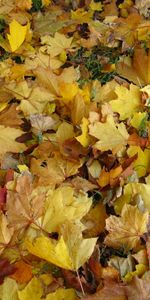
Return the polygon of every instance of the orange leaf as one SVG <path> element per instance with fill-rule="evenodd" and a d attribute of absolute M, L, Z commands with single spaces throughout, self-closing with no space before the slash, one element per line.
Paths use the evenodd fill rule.
<path fill-rule="evenodd" d="M 11 274 L 11 278 L 15 279 L 19 284 L 21 284 L 28 283 L 31 279 L 33 275 L 32 274 L 32 267 L 23 261 L 21 260 L 17 262 L 14 265 L 16 269 L 15 273 L 12 276 Z"/>

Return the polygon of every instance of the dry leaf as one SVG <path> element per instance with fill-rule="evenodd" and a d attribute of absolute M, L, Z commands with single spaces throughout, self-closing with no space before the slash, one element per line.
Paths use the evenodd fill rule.
<path fill-rule="evenodd" d="M 138 249 L 140 245 L 140 238 L 146 231 L 147 233 L 148 215 L 149 215 L 147 210 L 143 213 L 136 207 L 138 206 L 132 206 L 128 204 L 125 204 L 122 210 L 121 215 L 120 217 L 112 216 L 108 217 L 106 221 L 106 228 L 109 232 L 105 239 L 105 244 L 111 247 L 117 248 L 124 247 L 126 250 L 131 249 Z"/>

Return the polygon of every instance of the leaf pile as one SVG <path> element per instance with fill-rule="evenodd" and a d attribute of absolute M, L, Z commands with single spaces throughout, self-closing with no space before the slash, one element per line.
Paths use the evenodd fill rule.
<path fill-rule="evenodd" d="M 105 1 L 87 0 L 83 1 L 31 0 L 0 0 L 0 189 L 0 300 L 64 300 L 104 300 L 150 300 L 150 229 L 149 225 L 150 203 L 150 28 L 148 1 Z"/>

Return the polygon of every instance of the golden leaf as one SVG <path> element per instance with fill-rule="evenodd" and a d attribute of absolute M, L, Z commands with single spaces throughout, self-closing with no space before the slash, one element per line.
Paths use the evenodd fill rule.
<path fill-rule="evenodd" d="M 90 208 L 92 203 L 92 199 L 88 197 L 86 193 L 75 193 L 74 189 L 71 187 L 66 186 L 58 188 L 55 191 L 49 190 L 46 201 L 45 206 L 45 213 L 43 214 L 42 223 L 42 227 L 49 232 L 54 232 L 58 231 L 58 230 L 65 221 L 72 221 L 79 220 L 88 212 Z"/>
<path fill-rule="evenodd" d="M 135 49 L 133 57 L 133 61 L 128 58 L 128 60 L 124 59 L 123 61 L 118 62 L 117 67 L 117 73 L 121 76 L 140 86 L 143 84 L 150 84 L 150 51 L 146 52 L 143 47 L 140 49 Z"/>
<path fill-rule="evenodd" d="M 24 151 L 26 148 L 27 147 L 23 144 L 16 141 L 16 139 L 22 135 L 23 133 L 23 131 L 19 129 L 9 127 L 5 127 L 1 125 L 0 126 L 0 133 L 1 137 L 0 142 L 0 156 L 2 156 L 7 152 L 12 152 L 16 153 Z"/>
<path fill-rule="evenodd" d="M 73 38 L 67 38 L 65 35 L 58 32 L 56 32 L 54 37 L 48 36 L 43 36 L 41 39 L 42 44 L 46 46 L 44 46 L 44 49 L 46 49 L 47 53 L 51 55 L 51 57 L 54 57 L 60 54 L 65 50 L 70 49 L 71 49 L 72 45 L 72 42 Z"/>
<path fill-rule="evenodd" d="M 66 299 L 71 300 L 76 300 L 78 299 L 76 294 L 74 290 L 73 289 L 69 289 L 59 288 L 53 293 L 48 294 L 45 300 L 62 300 Z"/>
<path fill-rule="evenodd" d="M 83 226 L 81 223 L 75 224 L 69 223 L 64 224 L 61 229 L 63 234 L 58 241 L 48 238 L 44 236 L 38 238 L 32 242 L 28 240 L 25 242 L 26 248 L 27 246 L 28 251 L 34 255 L 46 260 L 62 268 L 72 270 L 78 270 L 80 266 L 82 266 L 88 259 L 91 255 L 94 249 L 97 239 L 98 238 L 82 239 L 82 232 Z"/>
<path fill-rule="evenodd" d="M 27 284 L 27 285 L 23 290 L 19 291 L 18 290 L 18 294 L 19 300 L 30 300 L 28 299 L 37 300 L 41 300 L 43 292 L 42 285 L 40 281 L 40 280 L 35 277 Z"/>
<path fill-rule="evenodd" d="M 77 137 L 76 138 L 77 141 L 84 147 L 88 147 L 90 143 L 90 138 L 88 132 L 88 126 L 89 122 L 88 119 L 84 118 L 83 117 L 81 126 L 82 134 Z"/>
<path fill-rule="evenodd" d="M 106 220 L 106 228 L 109 232 L 105 239 L 105 244 L 111 247 L 118 248 L 123 247 L 128 250 L 133 249 L 137 249 L 140 245 L 140 238 L 147 230 L 148 219 L 149 215 L 148 210 L 143 213 L 136 207 L 138 206 L 132 206 L 128 204 L 125 204 L 123 208 L 121 213 L 121 217 L 117 217 L 112 215 L 108 218 Z"/>
<path fill-rule="evenodd" d="M 120 116 L 120 120 L 124 120 L 128 118 L 132 117 L 133 113 L 134 113 L 139 109 L 140 103 L 140 89 L 136 86 L 132 84 L 131 84 L 129 89 L 123 86 L 118 86 L 115 88 L 115 92 L 117 95 L 117 99 L 113 100 L 112 100 L 109 102 L 114 112 L 118 112 Z"/>
<path fill-rule="evenodd" d="M 133 163 L 134 168 L 137 173 L 139 177 L 145 176 L 149 169 L 150 163 L 150 151 L 149 149 L 145 149 L 144 151 L 138 146 L 130 146 L 127 151 L 127 153 L 129 156 L 130 157 L 135 156 L 133 155 L 138 154 L 138 157 Z"/>
<path fill-rule="evenodd" d="M 97 122 L 93 125 L 89 125 L 89 134 L 95 137 L 100 140 L 93 146 L 96 148 L 103 151 L 112 150 L 119 146 L 120 147 L 126 144 L 127 142 L 128 137 L 128 133 L 124 124 L 122 123 L 119 124 L 115 124 L 113 117 L 110 115 L 108 115 L 107 120 L 105 123 Z"/>
<path fill-rule="evenodd" d="M 17 50 L 22 44 L 24 41 L 26 37 L 28 25 L 23 26 L 15 20 L 13 20 L 10 24 L 9 26 L 10 34 L 7 34 L 8 39 L 10 44 L 11 50 L 13 52 Z"/>

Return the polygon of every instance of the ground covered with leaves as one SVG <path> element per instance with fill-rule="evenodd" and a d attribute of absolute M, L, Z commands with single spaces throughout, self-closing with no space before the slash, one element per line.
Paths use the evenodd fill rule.
<path fill-rule="evenodd" d="M 150 1 L 114 1 L 83 0 L 79 1 L 21 0 L 0 0 L 0 300 L 106 300 L 150 300 L 150 225 L 149 221 L 150 205 L 150 31 Z"/>

